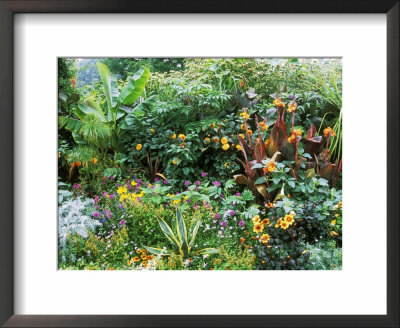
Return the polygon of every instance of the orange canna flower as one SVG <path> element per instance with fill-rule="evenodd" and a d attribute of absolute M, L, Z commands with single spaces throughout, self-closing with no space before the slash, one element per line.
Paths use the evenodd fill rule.
<path fill-rule="evenodd" d="M 289 105 L 288 109 L 286 110 L 290 113 L 291 113 L 295 111 L 297 107 L 297 105 L 293 100 Z"/>
<path fill-rule="evenodd" d="M 332 137 L 335 137 L 336 135 L 336 133 L 331 129 L 333 128 L 328 127 L 323 130 L 324 136 L 326 138 L 330 137 L 328 136 Z"/>

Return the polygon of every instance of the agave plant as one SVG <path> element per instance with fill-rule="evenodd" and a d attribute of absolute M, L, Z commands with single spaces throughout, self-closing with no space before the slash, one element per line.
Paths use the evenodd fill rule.
<path fill-rule="evenodd" d="M 98 149 L 106 149 L 109 143 L 115 151 L 121 150 L 122 144 L 120 137 L 121 131 L 129 129 L 134 118 L 143 115 L 145 107 L 155 103 L 155 97 L 150 97 L 141 103 L 136 104 L 140 97 L 150 76 L 150 71 L 146 68 L 139 69 L 130 79 L 125 87 L 119 92 L 116 77 L 112 76 L 107 66 L 98 61 L 97 66 L 101 79 L 106 102 L 106 106 L 102 106 L 89 98 L 79 104 L 74 113 L 77 118 L 73 117 L 59 116 L 59 123 L 60 127 L 71 131 L 76 142 L 82 144 L 82 135 L 85 139 L 85 132 L 89 134 L 92 141 L 95 141 Z M 101 128 L 102 136 L 107 138 L 97 138 L 98 132 L 95 128 L 96 124 L 92 124 L 91 130 L 86 127 L 90 121 L 92 123 L 96 121 Z M 110 131 L 106 131 L 106 125 Z"/>
<path fill-rule="evenodd" d="M 176 209 L 176 235 L 167 223 L 161 218 L 157 218 L 159 224 L 162 231 L 169 241 L 174 247 L 174 250 L 169 250 L 144 246 L 144 248 L 155 255 L 168 256 L 175 254 L 186 258 L 193 252 L 192 248 L 199 228 L 202 221 L 198 220 L 193 230 L 192 235 L 190 242 L 189 243 L 187 228 L 181 213 L 178 207 Z M 194 252 L 200 255 L 203 254 L 207 254 L 218 253 L 218 250 L 213 248 L 204 248 L 206 249 L 197 250 Z"/>

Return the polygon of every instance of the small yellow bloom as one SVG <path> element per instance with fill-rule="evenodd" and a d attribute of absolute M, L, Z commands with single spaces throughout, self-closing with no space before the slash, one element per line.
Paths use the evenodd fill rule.
<path fill-rule="evenodd" d="M 252 129 L 251 131 L 250 129 L 246 131 L 247 135 L 251 136 L 253 132 L 252 133 Z"/>
<path fill-rule="evenodd" d="M 237 150 L 240 150 L 238 151 L 242 150 L 242 147 L 240 145 L 236 145 Z"/>
<path fill-rule="evenodd" d="M 228 143 L 228 139 L 226 137 L 222 137 L 224 138 L 221 138 L 221 143 L 224 145 Z"/>
<path fill-rule="evenodd" d="M 339 216 L 338 212 L 336 215 L 335 213 L 335 217 L 338 218 Z"/>
<path fill-rule="evenodd" d="M 207 143 L 210 143 L 210 138 L 206 137 L 205 140 Z"/>
<path fill-rule="evenodd" d="M 239 134 L 240 137 L 244 139 L 244 134 Z"/>
<path fill-rule="evenodd" d="M 331 223 L 331 225 L 336 225 L 336 220 L 332 220 Z"/>
<path fill-rule="evenodd" d="M 269 202 L 268 204 L 267 202 L 267 208 L 272 208 L 274 206 L 273 203 Z"/>
<path fill-rule="evenodd" d="M 264 144 L 266 147 L 269 145 L 270 141 L 270 139 L 267 139 Z"/>
<path fill-rule="evenodd" d="M 259 222 L 260 220 L 260 219 L 259 215 L 255 215 L 257 216 L 254 216 L 252 220 L 253 222 L 253 224 L 255 224 Z"/>
<path fill-rule="evenodd" d="M 229 149 L 229 144 L 224 144 L 222 147 L 222 149 L 226 151 L 227 150 Z"/>
<path fill-rule="evenodd" d="M 267 166 L 263 168 L 264 173 L 273 172 L 275 171 L 276 167 L 275 161 L 271 160 L 269 161 Z"/>
<path fill-rule="evenodd" d="M 280 223 L 280 227 L 285 230 L 289 227 L 288 221 L 287 223 L 285 220 L 282 220 Z"/>
<path fill-rule="evenodd" d="M 175 165 L 178 163 L 178 159 L 175 159 L 171 162 Z"/>
<path fill-rule="evenodd" d="M 264 226 L 260 223 L 256 223 L 253 228 L 253 232 L 259 233 L 263 231 Z"/>
<path fill-rule="evenodd" d="M 131 181 L 131 185 L 134 186 L 136 186 L 137 183 L 135 181 Z"/>
<path fill-rule="evenodd" d="M 142 144 L 137 144 L 136 146 L 136 150 L 139 151 L 142 149 Z"/>
<path fill-rule="evenodd" d="M 171 139 L 175 139 L 176 138 L 176 134 L 174 133 L 171 137 Z"/>
<path fill-rule="evenodd" d="M 261 242 L 265 244 L 268 243 L 269 239 L 270 241 L 270 236 L 267 234 L 263 234 L 261 237 Z"/>
<path fill-rule="evenodd" d="M 335 236 L 339 236 L 339 234 L 338 233 L 334 231 L 330 231 L 330 234 L 333 238 Z"/>
<path fill-rule="evenodd" d="M 128 192 L 128 190 L 126 186 L 120 186 L 119 188 L 118 186 L 117 192 L 119 195 L 124 194 Z"/>
<path fill-rule="evenodd" d="M 215 126 L 215 123 L 213 123 L 209 126 L 212 128 L 216 127 Z"/>
<path fill-rule="evenodd" d="M 152 127 L 150 130 L 151 133 L 154 133 L 155 131 Z"/>
<path fill-rule="evenodd" d="M 280 227 L 281 222 L 283 221 L 281 217 L 280 219 L 278 219 L 276 224 L 275 227 L 276 228 Z"/>
<path fill-rule="evenodd" d="M 303 133 L 301 129 L 296 129 L 295 131 L 294 129 L 294 134 L 297 136 L 302 136 L 302 132 Z"/>
<path fill-rule="evenodd" d="M 246 130 L 245 124 L 241 124 L 241 130 Z"/>
<path fill-rule="evenodd" d="M 292 225 L 294 223 L 294 219 L 293 215 L 287 214 L 289 215 L 285 215 L 284 220 L 285 221 L 290 225 Z"/>
<path fill-rule="evenodd" d="M 97 158 L 92 158 L 91 161 L 93 164 L 97 164 L 98 161 Z"/>
<path fill-rule="evenodd" d="M 179 138 L 182 140 L 185 140 L 186 138 L 187 137 L 183 134 L 179 134 Z"/>

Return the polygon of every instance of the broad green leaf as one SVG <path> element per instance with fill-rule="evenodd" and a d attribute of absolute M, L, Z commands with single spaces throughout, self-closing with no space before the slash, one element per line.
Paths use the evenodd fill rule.
<path fill-rule="evenodd" d="M 126 105 L 131 105 L 137 101 L 142 93 L 145 87 L 146 82 L 150 77 L 150 72 L 148 68 L 140 68 L 135 74 L 129 81 L 127 85 L 121 92 L 118 98 L 118 101 Z"/>
<path fill-rule="evenodd" d="M 82 126 L 82 122 L 80 120 L 72 118 L 60 116 L 58 120 L 59 122 L 60 128 L 64 128 L 72 132 L 78 133 L 79 131 Z"/>
<path fill-rule="evenodd" d="M 107 121 L 102 112 L 95 109 L 84 104 L 79 104 L 78 106 L 80 111 L 82 112 L 87 115 L 92 114 L 96 116 L 101 122 L 107 122 Z M 76 111 L 77 116 L 81 119 L 83 119 L 84 118 L 79 116 L 81 116 L 81 112 L 80 114 L 79 111 Z"/>
<path fill-rule="evenodd" d="M 266 183 L 266 179 L 265 176 L 263 176 L 259 178 L 255 181 L 255 185 L 262 184 Z"/>
<path fill-rule="evenodd" d="M 132 127 L 136 119 L 143 116 L 152 109 L 152 108 L 156 103 L 157 99 L 155 96 L 151 96 L 138 105 L 121 121 L 120 125 L 119 125 L 121 129 L 128 129 Z"/>
<path fill-rule="evenodd" d="M 97 66 L 103 85 L 109 112 L 113 112 L 113 108 L 116 106 L 115 95 L 115 84 L 116 80 L 112 79 L 111 74 L 109 70 L 106 65 L 100 62 L 97 62 Z M 114 94 L 114 98 L 113 100 L 113 96 Z"/>

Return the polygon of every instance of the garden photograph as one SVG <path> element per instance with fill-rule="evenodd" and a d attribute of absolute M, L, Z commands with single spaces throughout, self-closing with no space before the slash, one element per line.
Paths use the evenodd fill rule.
<path fill-rule="evenodd" d="M 57 106 L 58 110 L 58 206 L 58 270 L 342 270 L 342 58 L 267 58 L 58 58 Z"/>

